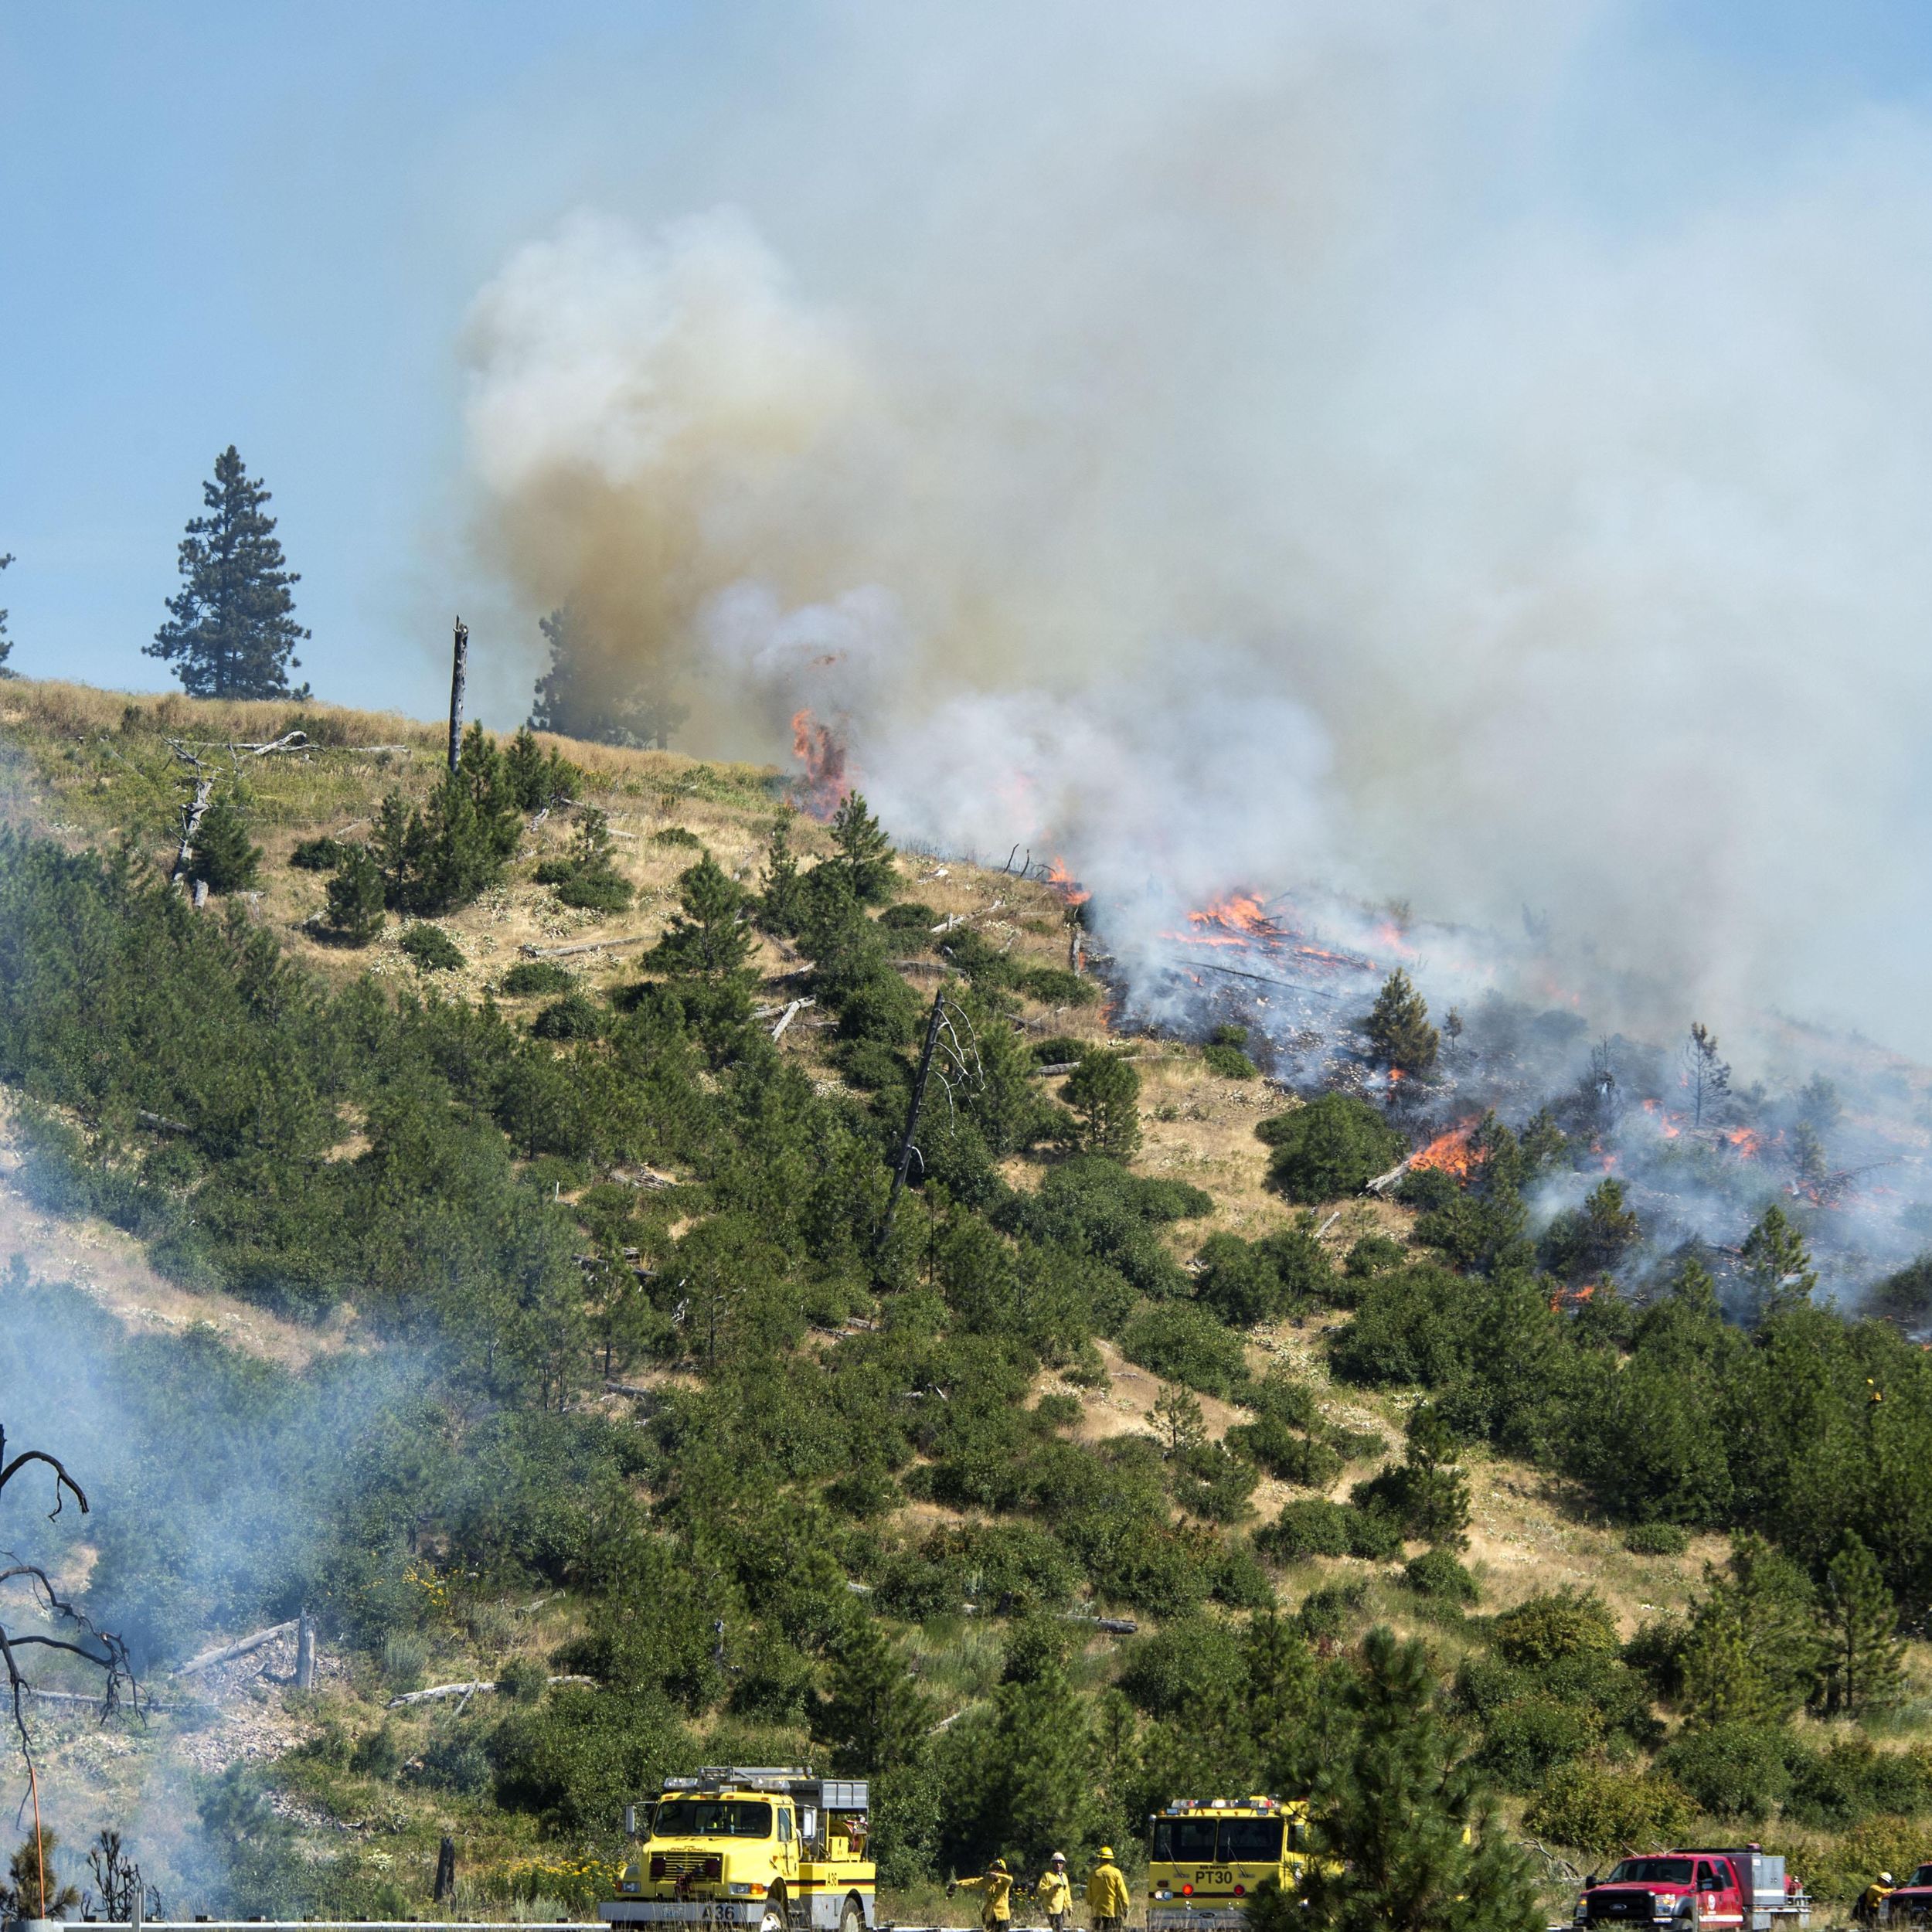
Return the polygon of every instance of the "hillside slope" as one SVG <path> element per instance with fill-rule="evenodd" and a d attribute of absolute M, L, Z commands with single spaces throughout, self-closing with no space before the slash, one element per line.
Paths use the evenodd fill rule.
<path fill-rule="evenodd" d="M 1047 883 L 907 852 L 855 896 L 828 828 L 801 820 L 789 836 L 816 897 L 778 910 L 769 859 L 784 787 L 769 771 L 546 740 L 580 773 L 573 802 L 522 815 L 495 877 L 464 903 L 351 947 L 322 927 L 326 875 L 290 864 L 302 841 L 367 839 L 388 798 L 427 810 L 443 782 L 441 728 L 328 708 L 216 705 L 15 682 L 0 689 L 0 784 L 14 840 L 0 882 L 0 1070 L 7 1077 L 10 1278 L 0 1369 L 11 1438 L 63 1453 L 94 1493 L 85 1525 L 15 1506 L 4 1525 L 132 1640 L 157 1707 L 145 1726 L 99 1729 L 76 1706 L 36 1706 L 44 1800 L 70 1848 L 117 1825 L 179 1908 L 376 1913 L 420 1909 L 442 1833 L 460 1837 L 467 1906 L 580 1911 L 607 1880 L 621 1798 L 692 1759 L 821 1757 L 883 1772 L 882 1857 L 903 1914 L 939 1912 L 936 1882 L 979 1857 L 1130 1841 L 1163 1797 L 1312 1776 L 1320 1755 L 1298 1717 L 1260 1728 L 1262 1691 L 1308 1713 L 1341 1698 L 1372 1621 L 1426 1641 L 1454 1726 L 1500 1794 L 1510 1836 L 1582 1820 L 1573 1863 L 1675 1831 L 1774 1835 L 1838 1895 L 1873 1862 L 1908 1866 L 1932 1836 L 1932 1663 L 1911 1644 L 1898 1690 L 1849 1722 L 1804 1683 L 1737 1682 L 1707 1709 L 1680 1625 L 1696 1601 L 1738 1604 L 1745 1635 L 1810 1628 L 1834 1543 L 1790 1528 L 1828 1479 L 1882 1555 L 1887 1587 L 1915 1617 L 1925 1537 L 1909 1507 L 1926 1377 L 1892 1335 L 1804 1308 L 1746 1342 L 1681 1290 L 1647 1316 L 1607 1292 L 1580 1311 L 1512 1261 L 1445 1273 L 1431 1211 L 1358 1195 L 1291 1204 L 1254 1129 L 1295 1102 L 1176 1039 L 1113 1039 L 1106 989 L 1067 978 L 1068 906 Z M 257 882 L 193 915 L 166 887 L 184 803 L 206 773 L 264 851 Z M 926 1003 L 951 986 L 965 1042 L 889 1243 L 877 1233 Z M 182 1657 L 308 1604 L 323 1622 L 324 1674 L 300 1693 L 274 1646 L 210 1679 L 170 1682 Z M 1638 1384 L 1652 1336 L 1712 1390 L 1702 1417 L 1659 1408 L 1582 1455 L 1575 1446 Z M 1131 1131 L 1068 1111 L 1059 1066 L 1115 1050 L 1136 1073 Z M 537 872 L 566 862 L 594 807 L 628 905 L 573 909 Z M 1721 1571 L 1733 1529 L 1765 1532 L 1795 1556 L 1780 1615 Z M 1828 1440 L 1843 1454 L 1746 1502 L 1746 1468 Z M 429 923 L 461 963 L 422 968 L 401 941 Z M 392 1709 L 410 1689 L 481 1679 L 495 1690 Z M 708 914 L 685 882 L 706 853 L 729 883 Z M 1668 1437 L 1641 1495 L 1607 1478 Z M 1090 1634 L 1097 1613 L 1136 1618 L 1135 1640 Z M 506 987 L 512 968 L 551 963 L 543 991 Z M 1739 1446 L 1720 1483 L 1706 1453 L 1713 1437 Z M 1289 1646 L 1260 1679 L 1263 1629 Z"/>

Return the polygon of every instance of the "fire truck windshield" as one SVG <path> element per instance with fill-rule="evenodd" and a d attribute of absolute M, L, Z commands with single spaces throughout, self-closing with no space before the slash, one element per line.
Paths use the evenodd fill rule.
<path fill-rule="evenodd" d="M 772 1806 L 764 1801 L 694 1799 L 667 1799 L 657 1805 L 651 1834 L 654 1839 L 712 1836 L 760 1839 L 771 1836 Z"/>
<path fill-rule="evenodd" d="M 1202 1865 L 1277 1864 L 1281 1860 L 1284 1821 L 1278 1817 L 1267 1818 L 1216 1818 L 1198 1813 L 1155 1819 L 1151 1859 L 1155 1862 Z"/>
<path fill-rule="evenodd" d="M 1608 1883 L 1656 1883 L 1690 1885 L 1693 1876 L 1693 1862 L 1687 1858 L 1642 1857 L 1621 1860 L 1611 1872 Z"/>

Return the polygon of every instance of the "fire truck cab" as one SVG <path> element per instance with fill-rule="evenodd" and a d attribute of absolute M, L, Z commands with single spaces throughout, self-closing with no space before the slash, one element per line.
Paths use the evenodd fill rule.
<path fill-rule="evenodd" d="M 1809 1900 L 1795 1881 L 1787 1879 L 1783 1858 L 1767 1855 L 1754 1844 L 1739 1851 L 1691 1849 L 1624 1859 L 1615 1866 L 1605 1879 L 1587 1885 L 1577 1903 L 1574 1917 L 1577 1926 L 1670 1927 L 1681 1932 L 1696 1928 L 1740 1928 L 1740 1932 L 1784 1932 L 1810 1925 Z"/>
<path fill-rule="evenodd" d="M 1273 1879 L 1284 1892 L 1297 1890 L 1307 1861 L 1308 1810 L 1306 1802 L 1255 1796 L 1241 1799 L 1178 1800 L 1150 1818 L 1151 1834 L 1148 1874 L 1148 1932 L 1233 1932 L 1243 1924 L 1243 1904 L 1264 1879 Z"/>
<path fill-rule="evenodd" d="M 625 1828 L 638 1845 L 637 1855 L 623 1872 L 617 1898 L 599 1906 L 599 1918 L 612 1925 L 693 1925 L 757 1927 L 763 1932 L 866 1932 L 876 1924 L 875 1866 L 866 1856 L 869 1830 L 868 1782 L 821 1778 L 804 1768 L 716 1767 L 688 1777 L 667 1778 L 655 1803 L 627 1807 Z"/>

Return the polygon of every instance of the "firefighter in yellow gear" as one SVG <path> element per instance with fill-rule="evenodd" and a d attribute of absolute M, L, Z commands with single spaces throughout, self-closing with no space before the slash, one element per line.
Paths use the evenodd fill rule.
<path fill-rule="evenodd" d="M 1012 1916 L 1011 1896 L 1014 1883 L 1005 1859 L 996 1857 L 981 1876 L 957 1880 L 947 1886 L 948 1897 L 957 1889 L 983 1889 L 985 1893 L 981 1911 L 981 1923 L 985 1932 L 992 1932 L 1010 1925 Z"/>
<path fill-rule="evenodd" d="M 1072 1923 L 1073 1909 L 1072 1890 L 1066 1870 L 1066 1855 L 1057 1852 L 1052 1855 L 1048 1868 L 1035 1887 L 1035 1896 L 1053 1932 L 1067 1932 Z"/>
<path fill-rule="evenodd" d="M 1098 1862 L 1087 1882 L 1086 1898 L 1091 1917 L 1094 1932 L 1120 1932 L 1131 1905 L 1125 1879 L 1113 1861 L 1114 1855 L 1111 1846 L 1100 1847 Z"/>
<path fill-rule="evenodd" d="M 1854 1923 L 1861 1926 L 1874 1926 L 1878 1923 L 1879 1906 L 1895 1888 L 1890 1872 L 1882 1872 L 1876 1880 L 1862 1892 L 1854 1906 L 1853 1917 Z"/>

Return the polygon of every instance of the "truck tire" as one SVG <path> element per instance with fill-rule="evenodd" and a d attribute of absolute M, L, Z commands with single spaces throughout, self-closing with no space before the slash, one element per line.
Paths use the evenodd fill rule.
<path fill-rule="evenodd" d="M 761 1915 L 760 1932 L 785 1932 L 788 1924 L 788 1904 L 784 1887 L 781 1883 L 770 1887 L 767 1895 L 764 1913 Z"/>
<path fill-rule="evenodd" d="M 855 1893 L 848 1896 L 842 1910 L 838 1932 L 867 1932 L 862 1903 Z"/>

